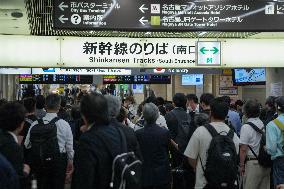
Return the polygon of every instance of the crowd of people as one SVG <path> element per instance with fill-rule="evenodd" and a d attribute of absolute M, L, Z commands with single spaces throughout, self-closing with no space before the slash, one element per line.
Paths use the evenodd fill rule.
<path fill-rule="evenodd" d="M 9 102 L 4 99 L 0 100 L 0 189 L 64 189 L 67 183 L 74 189 L 186 189 L 232 189 L 236 188 L 255 189 L 284 188 L 284 97 L 268 97 L 264 106 L 255 100 L 238 100 L 234 102 L 228 96 L 218 97 L 208 93 L 203 93 L 199 99 L 194 93 L 186 95 L 182 93 L 175 94 L 171 102 L 167 101 L 160 97 L 150 96 L 138 105 L 133 96 L 129 96 L 124 99 L 111 95 L 104 95 L 94 92 L 81 95 L 79 105 L 73 105 L 71 109 L 67 108 L 68 99 L 52 93 L 46 97 L 39 95 L 35 97 L 28 97 L 19 102 Z"/>

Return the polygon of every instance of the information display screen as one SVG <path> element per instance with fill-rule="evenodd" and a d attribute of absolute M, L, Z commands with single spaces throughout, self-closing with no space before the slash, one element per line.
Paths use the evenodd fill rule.
<path fill-rule="evenodd" d="M 22 84 L 92 84 L 93 82 L 93 76 L 85 75 L 46 75 L 48 74 L 43 75 L 33 74 L 35 75 L 30 75 L 24 74 L 26 75 L 20 75 L 19 78 L 19 83 Z"/>
<path fill-rule="evenodd" d="M 103 83 L 106 84 L 170 84 L 171 82 L 171 76 L 169 75 L 138 75 L 132 76 L 128 75 L 126 76 L 104 76 L 103 79 Z"/>
<path fill-rule="evenodd" d="M 188 74 L 186 75 L 182 75 L 182 85 L 203 85 L 203 74 Z"/>
<path fill-rule="evenodd" d="M 266 81 L 266 75 L 265 68 L 257 68 L 255 69 L 250 68 L 246 69 L 233 69 L 233 81 L 234 85 L 264 85 Z"/>

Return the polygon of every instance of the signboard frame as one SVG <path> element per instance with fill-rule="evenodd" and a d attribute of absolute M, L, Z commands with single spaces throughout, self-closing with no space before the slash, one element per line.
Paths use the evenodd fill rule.
<path fill-rule="evenodd" d="M 215 67 L 221 67 L 222 65 L 222 42 L 220 41 L 196 41 L 196 46 L 195 44 L 196 50 L 195 49 L 196 57 L 196 66 L 199 67 L 199 66 L 201 67 L 205 66 L 205 67 L 209 66 L 212 67 L 210 66 Z M 216 43 L 220 44 L 219 45 L 219 47 L 218 51 L 220 64 L 200 64 L 199 61 L 199 56 L 200 58 L 199 51 L 199 44 L 202 43 L 213 43 L 211 42 Z"/>

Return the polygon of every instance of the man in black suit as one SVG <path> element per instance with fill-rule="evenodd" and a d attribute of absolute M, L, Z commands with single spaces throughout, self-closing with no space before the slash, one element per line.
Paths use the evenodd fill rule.
<path fill-rule="evenodd" d="M 16 171 L 18 175 L 21 180 L 25 178 L 29 173 L 30 169 L 28 165 L 24 164 L 24 158 L 22 149 L 18 143 L 18 141 L 17 137 L 21 131 L 23 127 L 25 119 L 25 109 L 22 104 L 11 102 L 13 103 L 8 103 L 0 107 L 0 151 L 5 158 L 11 163 L 13 167 Z"/>
<path fill-rule="evenodd" d="M 75 154 L 74 163 L 74 172 L 72 182 L 72 189 L 104 189 L 109 188 L 111 180 L 112 170 L 112 164 L 113 158 L 108 149 L 114 150 L 112 153 L 118 155 L 123 151 L 122 146 L 122 141 L 120 133 L 117 128 L 109 125 L 109 120 L 107 100 L 100 94 L 96 94 L 92 93 L 82 97 L 80 108 L 81 113 L 84 121 L 88 128 L 86 132 L 82 134 L 79 143 L 78 148 Z M 108 141 L 108 148 L 105 142 L 102 140 Z"/>
<path fill-rule="evenodd" d="M 143 109 L 143 114 L 145 121 L 144 128 L 141 129 L 135 132 L 140 146 L 143 158 L 142 173 L 142 183 L 143 189 L 171 189 L 171 173 L 169 157 L 170 134 L 167 129 L 159 127 L 156 122 L 159 116 L 159 110 L 157 106 L 152 103 L 146 103 Z"/>
<path fill-rule="evenodd" d="M 122 106 L 121 100 L 117 97 L 112 95 L 105 95 L 106 100 L 107 98 L 109 117 L 110 115 L 110 124 L 116 127 L 119 127 L 123 132 L 125 136 L 127 144 L 127 150 L 130 152 L 134 152 L 136 156 L 140 159 L 141 159 L 141 153 L 140 151 L 138 142 L 133 129 L 120 123 L 116 118 L 119 114 Z"/>

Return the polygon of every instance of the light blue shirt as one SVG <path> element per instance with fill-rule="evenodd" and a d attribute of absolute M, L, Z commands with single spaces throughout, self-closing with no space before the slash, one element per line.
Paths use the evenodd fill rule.
<path fill-rule="evenodd" d="M 55 123 L 57 128 L 57 136 L 59 148 L 61 153 L 67 153 L 68 158 L 69 160 L 73 160 L 74 155 L 73 144 L 73 137 L 70 125 L 65 121 L 62 118 Z M 31 148 L 30 136 L 30 132 L 33 126 L 34 126 L 39 123 L 36 121 L 34 122 L 33 122 L 29 130 L 25 141 L 24 144 L 27 149 Z M 43 119 L 44 123 L 46 124 L 52 120 L 53 118 L 57 117 L 57 114 L 55 113 L 46 113 L 46 115 Z"/>
<path fill-rule="evenodd" d="M 240 134 L 240 132 L 242 125 L 239 113 L 231 110 L 229 110 L 228 115 L 228 120 L 234 128 L 237 133 L 238 137 Z"/>
<path fill-rule="evenodd" d="M 276 124 L 272 121 L 268 123 L 266 129 L 266 146 L 267 152 L 271 155 L 271 159 L 274 160 L 278 157 L 280 157 L 284 156 L 284 152 L 282 148 L 283 146 L 283 136 L 281 131 Z M 284 123 L 284 114 L 280 114 L 277 119 L 283 123 Z"/>

